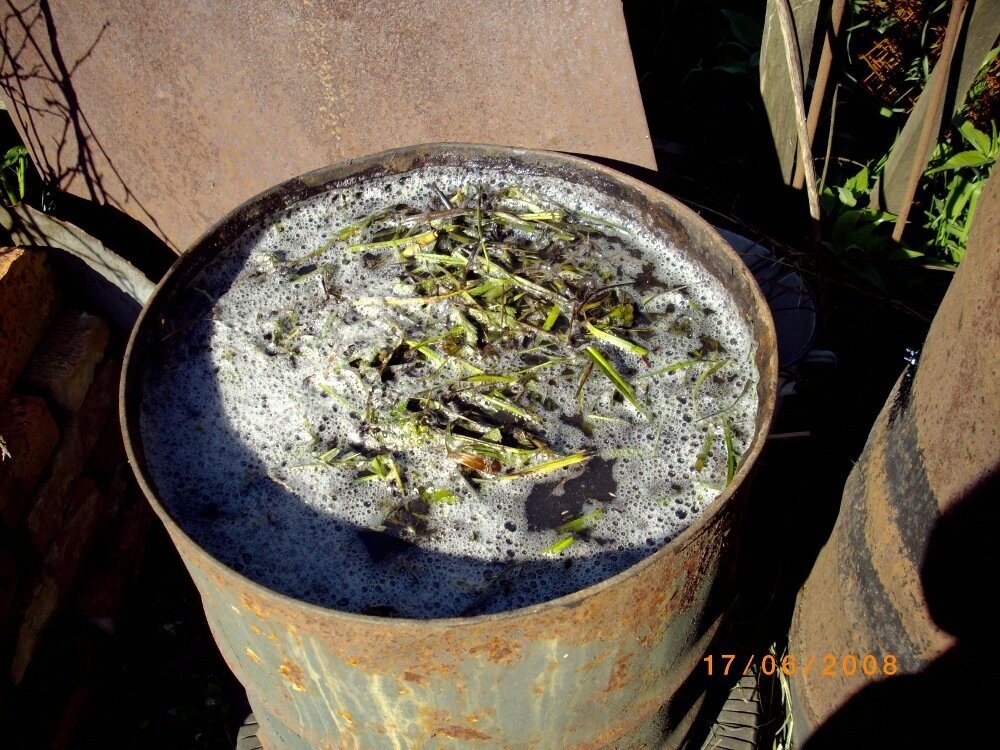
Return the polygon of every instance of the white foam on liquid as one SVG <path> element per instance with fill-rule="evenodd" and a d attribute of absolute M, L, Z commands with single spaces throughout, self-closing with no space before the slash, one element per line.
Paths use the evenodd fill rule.
<path fill-rule="evenodd" d="M 606 198 L 561 180 L 441 167 L 397 180 L 382 179 L 325 194 L 288 209 L 278 222 L 249 230 L 205 270 L 193 286 L 216 301 L 183 335 L 170 336 L 143 378 L 140 431 L 149 471 L 161 501 L 194 539 L 221 560 L 272 589 L 325 606 L 361 613 L 388 605 L 396 616 L 437 617 L 506 610 L 545 601 L 611 577 L 677 536 L 717 494 L 727 472 L 722 422 L 705 417 L 724 410 L 738 455 L 750 445 L 756 413 L 753 337 L 748 323 L 718 281 L 623 212 L 609 213 Z M 556 497 L 602 467 L 611 467 L 615 493 L 582 498 L 581 512 L 605 511 L 595 526 L 555 556 L 548 551 L 560 536 L 553 529 L 532 529 L 524 506 L 535 481 L 486 482 L 473 489 L 439 442 L 404 454 L 407 480 L 454 491 L 460 502 L 430 506 L 430 531 L 416 546 L 374 561 L 357 531 L 381 527 L 388 502 L 398 502 L 388 481 L 357 482 L 357 470 L 316 464 L 317 444 L 379 447 L 362 428 L 365 409 L 388 409 L 401 398 L 397 383 L 382 389 L 365 382 L 344 361 L 390 348 L 404 336 L 416 339 L 428 316 L 415 309 L 358 302 L 410 293 L 386 264 L 373 272 L 364 265 L 365 253 L 344 252 L 347 242 L 336 242 L 311 262 L 333 266 L 292 284 L 278 266 L 322 247 L 342 228 L 387 205 L 404 204 L 415 211 L 441 209 L 433 185 L 450 195 L 469 182 L 489 191 L 512 183 L 571 210 L 604 217 L 626 230 L 626 242 L 650 263 L 661 289 L 683 288 L 660 295 L 644 309 L 665 321 L 644 344 L 650 351 L 648 368 L 633 355 L 603 346 L 598 348 L 632 381 L 649 419 L 616 396 L 610 381 L 594 373 L 585 386 L 588 409 L 619 421 L 594 421 L 592 439 L 554 414 L 545 424 L 546 441 L 561 454 L 588 448 L 606 456 L 538 479 Z M 645 378 L 643 374 L 687 359 L 703 333 L 724 344 L 729 365 L 693 392 L 701 367 Z M 543 389 L 567 417 L 575 415 L 578 378 L 553 375 Z M 600 250 L 626 280 L 642 272 L 642 261 L 606 242 Z M 274 344 L 275 324 L 295 320 L 295 363 Z M 694 469 L 708 429 L 715 432 L 713 448 L 700 472 Z M 690 337 L 673 334 L 668 328 L 682 314 L 694 321 Z"/>

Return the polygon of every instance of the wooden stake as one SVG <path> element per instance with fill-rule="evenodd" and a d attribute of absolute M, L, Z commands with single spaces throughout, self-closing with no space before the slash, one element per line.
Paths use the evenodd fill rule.
<path fill-rule="evenodd" d="M 846 0 L 834 0 L 830 15 L 830 19 L 824 37 L 823 47 L 811 96 L 807 120 L 808 141 L 811 147 L 814 141 L 831 68 L 833 55 L 832 42 L 839 34 L 846 4 Z M 804 181 L 804 172 L 803 163 L 800 158 L 796 164 L 792 184 L 792 188 L 801 189 Z"/>
<path fill-rule="evenodd" d="M 951 9 L 940 56 L 935 67 L 935 72 L 940 71 L 936 77 L 931 91 L 925 91 L 921 96 L 930 95 L 929 105 L 926 110 L 916 155 L 911 167 L 901 208 L 892 235 L 893 241 L 900 242 L 914 198 L 920 177 L 924 171 L 929 157 L 929 150 L 937 119 L 936 115 L 943 95 L 964 12 L 967 5 L 967 0 L 952 0 Z"/>
<path fill-rule="evenodd" d="M 806 121 L 803 86 L 803 77 L 798 45 L 791 8 L 788 0 L 778 0 L 775 4 L 778 14 L 785 50 L 785 55 L 790 75 L 793 98 L 796 114 L 796 121 L 799 151 L 799 159 L 804 167 L 810 214 L 814 222 L 818 225 L 820 212 L 815 173 Z"/>

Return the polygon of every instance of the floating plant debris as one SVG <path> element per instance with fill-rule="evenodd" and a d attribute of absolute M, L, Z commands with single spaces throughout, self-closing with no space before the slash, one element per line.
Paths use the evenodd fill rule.
<path fill-rule="evenodd" d="M 146 372 L 141 430 L 158 490 L 171 511 L 202 525 L 191 532 L 216 555 L 269 586 L 318 603 L 363 612 L 388 608 L 402 616 L 438 616 L 523 606 L 580 588 L 621 570 L 677 535 L 734 476 L 755 427 L 753 346 L 749 328 L 717 279 L 591 192 L 556 179 L 436 168 L 401 180 L 374 178 L 359 188 L 343 188 L 295 206 L 234 242 L 196 280 L 213 304 L 180 308 L 165 330 L 162 356 L 169 366 Z M 211 523 L 195 511 L 203 497 L 212 498 Z"/>

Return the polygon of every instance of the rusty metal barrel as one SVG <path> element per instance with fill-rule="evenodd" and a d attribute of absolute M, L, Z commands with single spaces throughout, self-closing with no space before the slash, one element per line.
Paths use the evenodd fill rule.
<path fill-rule="evenodd" d="M 961 686 L 981 680 L 980 673 L 946 681 L 940 671 L 954 663 L 955 643 L 994 643 L 980 602 L 993 591 L 981 581 L 996 581 L 995 543 L 1000 467 L 1000 175 L 994 175 L 983 192 L 966 254 L 932 323 L 920 359 L 907 367 L 875 422 L 861 456 L 848 477 L 838 520 L 797 601 L 788 650 L 802 659 L 815 656 L 816 667 L 791 679 L 798 740 L 814 735 L 809 747 L 912 746 L 933 746 L 915 696 L 935 696 L 928 708 L 949 726 L 947 745 L 956 745 L 965 720 L 945 709 L 949 694 L 959 694 L 967 706 L 972 699 Z M 908 704 L 897 718 L 890 701 L 894 690 Z M 927 684 L 913 680 L 927 675 Z"/>
<path fill-rule="evenodd" d="M 121 394 L 122 425 L 130 458 L 141 485 L 176 546 L 201 595 L 209 624 L 226 662 L 245 686 L 260 727 L 259 739 L 268 749 L 359 748 L 549 748 L 570 749 L 664 747 L 675 738 L 687 712 L 671 702 L 680 687 L 693 676 L 733 597 L 733 566 L 747 479 L 762 448 L 774 409 L 777 363 L 775 333 L 768 308 L 747 268 L 707 223 L 677 201 L 638 181 L 582 159 L 551 153 L 483 146 L 439 145 L 400 149 L 319 170 L 270 189 L 233 211 L 200 239 L 163 279 L 134 330 L 126 354 Z M 732 483 L 673 541 L 617 576 L 569 595 L 528 608 L 481 616 L 425 620 L 369 616 L 328 609 L 272 591 L 221 563 L 193 540 L 160 501 L 148 473 L 139 434 L 138 403 L 143 362 L 158 342 L 156 323 L 170 298 L 247 226 L 312 196 L 374 176 L 399 175 L 441 165 L 483 166 L 523 175 L 552 175 L 596 189 L 692 257 L 721 280 L 753 328 L 758 372 L 756 434 Z"/>

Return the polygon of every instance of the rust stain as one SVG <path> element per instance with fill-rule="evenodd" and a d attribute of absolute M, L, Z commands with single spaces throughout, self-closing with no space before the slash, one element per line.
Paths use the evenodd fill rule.
<path fill-rule="evenodd" d="M 261 664 L 262 660 L 251 648 L 247 647 L 246 652 L 247 656 L 256 664 Z"/>
<path fill-rule="evenodd" d="M 913 648 L 922 659 L 929 661 L 944 651 L 950 644 L 951 638 L 935 626 L 925 606 L 918 567 L 920 561 L 912 559 L 906 549 L 899 524 L 899 512 L 890 493 L 885 451 L 886 444 L 890 438 L 886 430 L 883 410 L 874 432 L 880 439 L 870 442 L 866 449 L 870 453 L 859 461 L 858 467 L 867 467 L 863 489 L 863 525 L 867 550 L 873 569 Z M 869 643 L 865 653 L 877 653 L 880 643 Z M 910 467 L 913 463 L 913 456 L 901 458 Z"/>
<path fill-rule="evenodd" d="M 602 665 L 606 662 L 610 655 L 610 652 L 604 652 L 583 664 L 580 669 L 585 672 L 589 672 Z"/>
<path fill-rule="evenodd" d="M 344 709 L 339 712 L 341 717 L 350 724 L 353 724 L 354 721 L 352 716 L 348 710 Z"/>
<path fill-rule="evenodd" d="M 491 739 L 491 736 L 477 729 L 454 725 L 437 727 L 434 734 L 441 734 L 455 739 L 485 741 Z"/>
<path fill-rule="evenodd" d="M 282 677 L 290 683 L 293 689 L 299 692 L 306 692 L 306 688 L 303 683 L 304 674 L 301 667 L 297 664 L 288 659 L 284 659 L 277 669 Z"/>
<path fill-rule="evenodd" d="M 493 635 L 483 646 L 476 646 L 470 649 L 469 653 L 474 656 L 478 655 L 485 652 L 487 657 L 491 662 L 501 664 L 507 664 L 521 658 L 521 646 L 519 642 L 515 641 L 509 641 Z"/>
<path fill-rule="evenodd" d="M 546 695 L 561 688 L 567 664 L 594 656 L 596 644 L 628 642 L 635 652 L 617 668 L 613 651 L 598 670 L 589 674 L 588 692 L 635 683 L 648 651 L 644 637 L 658 632 L 650 646 L 656 649 L 673 636 L 679 649 L 690 649 L 692 638 L 676 624 L 682 610 L 705 608 L 709 589 L 701 580 L 711 581 L 731 554 L 730 543 L 719 540 L 728 530 L 740 528 L 735 520 L 745 500 L 745 491 L 710 508 L 679 542 L 659 552 L 649 565 L 624 577 L 619 585 L 572 598 L 565 603 L 454 624 L 346 616 L 254 590 L 227 574 L 218 581 L 225 598 L 205 586 L 204 575 L 214 575 L 214 562 L 196 548 L 181 550 L 194 570 L 208 610 L 221 621 L 220 647 L 232 663 L 244 666 L 243 679 L 257 684 L 261 676 L 247 666 L 247 657 L 237 650 L 249 630 L 277 642 L 269 653 L 268 668 L 276 663 L 287 688 L 266 679 L 260 687 L 263 706 L 294 722 L 297 710 L 312 716 L 329 709 L 311 692 L 290 697 L 290 691 L 305 692 L 303 668 L 284 658 L 284 642 L 295 643 L 290 629 L 280 640 L 272 633 L 292 625 L 329 667 L 329 680 L 348 678 L 369 685 L 386 678 L 399 690 L 421 685 L 435 681 L 433 703 L 454 708 L 454 712 L 425 713 L 418 700 L 408 697 L 398 702 L 417 706 L 419 722 L 398 727 L 352 726 L 359 738 L 347 737 L 345 722 L 338 742 L 347 747 L 370 746 L 395 733 L 416 748 L 436 731 L 441 743 L 458 747 L 485 740 L 499 748 L 510 742 L 500 728 L 519 719 L 499 697 L 514 684 L 531 685 L 535 695 Z M 608 718 L 595 711 L 579 717 L 578 733 L 603 739 L 578 745 L 579 749 L 601 747 L 615 738 Z M 757 362 L 761 372 L 763 425 L 767 425 L 773 405 L 774 361 Z M 468 720 L 474 706 L 495 705 L 498 717 L 481 726 Z M 681 681 L 676 669 L 666 674 L 658 664 L 657 678 L 673 685 Z M 712 593 L 731 594 L 731 582 L 724 576 Z M 227 607 L 233 598 L 244 606 L 244 617 L 238 618 Z M 747 291 L 736 296 L 749 309 L 759 309 Z M 317 747 L 339 739 L 327 735 L 309 745 Z M 543 711 L 548 701 L 533 700 L 530 711 Z M 636 717 L 634 705 L 623 706 L 621 716 Z M 554 731 L 562 731 L 558 716 L 550 716 Z M 459 677 L 475 673 L 476 679 L 466 686 Z M 767 315 L 753 324 L 767 332 Z M 769 334 L 760 347 L 774 353 Z M 759 442 L 746 460 L 751 463 L 759 451 Z M 249 613 L 260 627 L 250 630 Z M 614 700 L 626 693 L 612 693 Z M 574 661 L 562 661 L 567 653 Z"/>
<path fill-rule="evenodd" d="M 628 664 L 628 655 L 623 655 L 617 661 L 609 678 L 608 683 L 604 691 L 606 694 L 620 689 L 628 682 L 629 673 Z"/>
<path fill-rule="evenodd" d="M 248 594 L 244 593 L 241 598 L 244 608 L 261 618 L 269 618 L 270 612 L 266 609 L 254 598 Z"/>
<path fill-rule="evenodd" d="M 495 716 L 496 712 L 494 708 L 486 708 L 475 714 L 471 714 L 466 717 L 467 722 L 473 724 L 477 723 L 487 717 Z"/>

